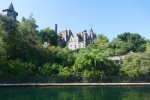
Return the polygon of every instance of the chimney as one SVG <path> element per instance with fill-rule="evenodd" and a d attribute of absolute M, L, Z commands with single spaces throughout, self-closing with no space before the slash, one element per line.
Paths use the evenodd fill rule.
<path fill-rule="evenodd" d="M 57 24 L 54 24 L 55 32 L 57 35 Z"/>

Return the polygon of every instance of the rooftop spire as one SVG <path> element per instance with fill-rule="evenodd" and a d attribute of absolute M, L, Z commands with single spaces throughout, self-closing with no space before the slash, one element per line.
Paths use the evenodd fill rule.
<path fill-rule="evenodd" d="M 91 26 L 90 31 L 91 32 L 93 33 L 93 30 Z"/>
<path fill-rule="evenodd" d="M 8 8 L 10 10 L 15 11 L 13 6 L 12 1 Z"/>

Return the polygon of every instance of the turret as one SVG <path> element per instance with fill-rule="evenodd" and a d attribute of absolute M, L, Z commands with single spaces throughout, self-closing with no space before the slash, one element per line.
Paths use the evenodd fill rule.
<path fill-rule="evenodd" d="M 17 19 L 18 14 L 14 9 L 12 2 L 7 9 L 2 10 L 2 15 L 9 16 L 7 17 L 12 17 L 15 22 Z"/>
<path fill-rule="evenodd" d="M 94 33 L 92 27 L 91 28 L 89 32 L 89 35 L 92 40 L 94 38 L 93 34 L 94 36 Z"/>

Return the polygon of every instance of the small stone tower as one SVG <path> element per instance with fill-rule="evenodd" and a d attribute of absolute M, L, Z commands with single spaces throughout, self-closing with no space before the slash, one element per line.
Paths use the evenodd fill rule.
<path fill-rule="evenodd" d="M 12 17 L 14 21 L 17 21 L 17 18 L 18 14 L 14 9 L 12 2 L 7 9 L 2 10 L 2 15 L 9 16 L 7 17 Z"/>

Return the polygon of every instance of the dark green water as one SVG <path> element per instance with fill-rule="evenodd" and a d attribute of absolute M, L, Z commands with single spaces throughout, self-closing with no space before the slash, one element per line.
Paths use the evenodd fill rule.
<path fill-rule="evenodd" d="M 84 86 L 86 87 L 1 87 L 0 90 L 0 100 L 150 100 L 150 86 L 148 87 L 149 86 L 136 87 L 138 86 L 130 87 L 121 86 L 123 87 L 110 87 L 112 86 L 106 87 L 93 87 L 95 86 L 90 87 Z"/>

